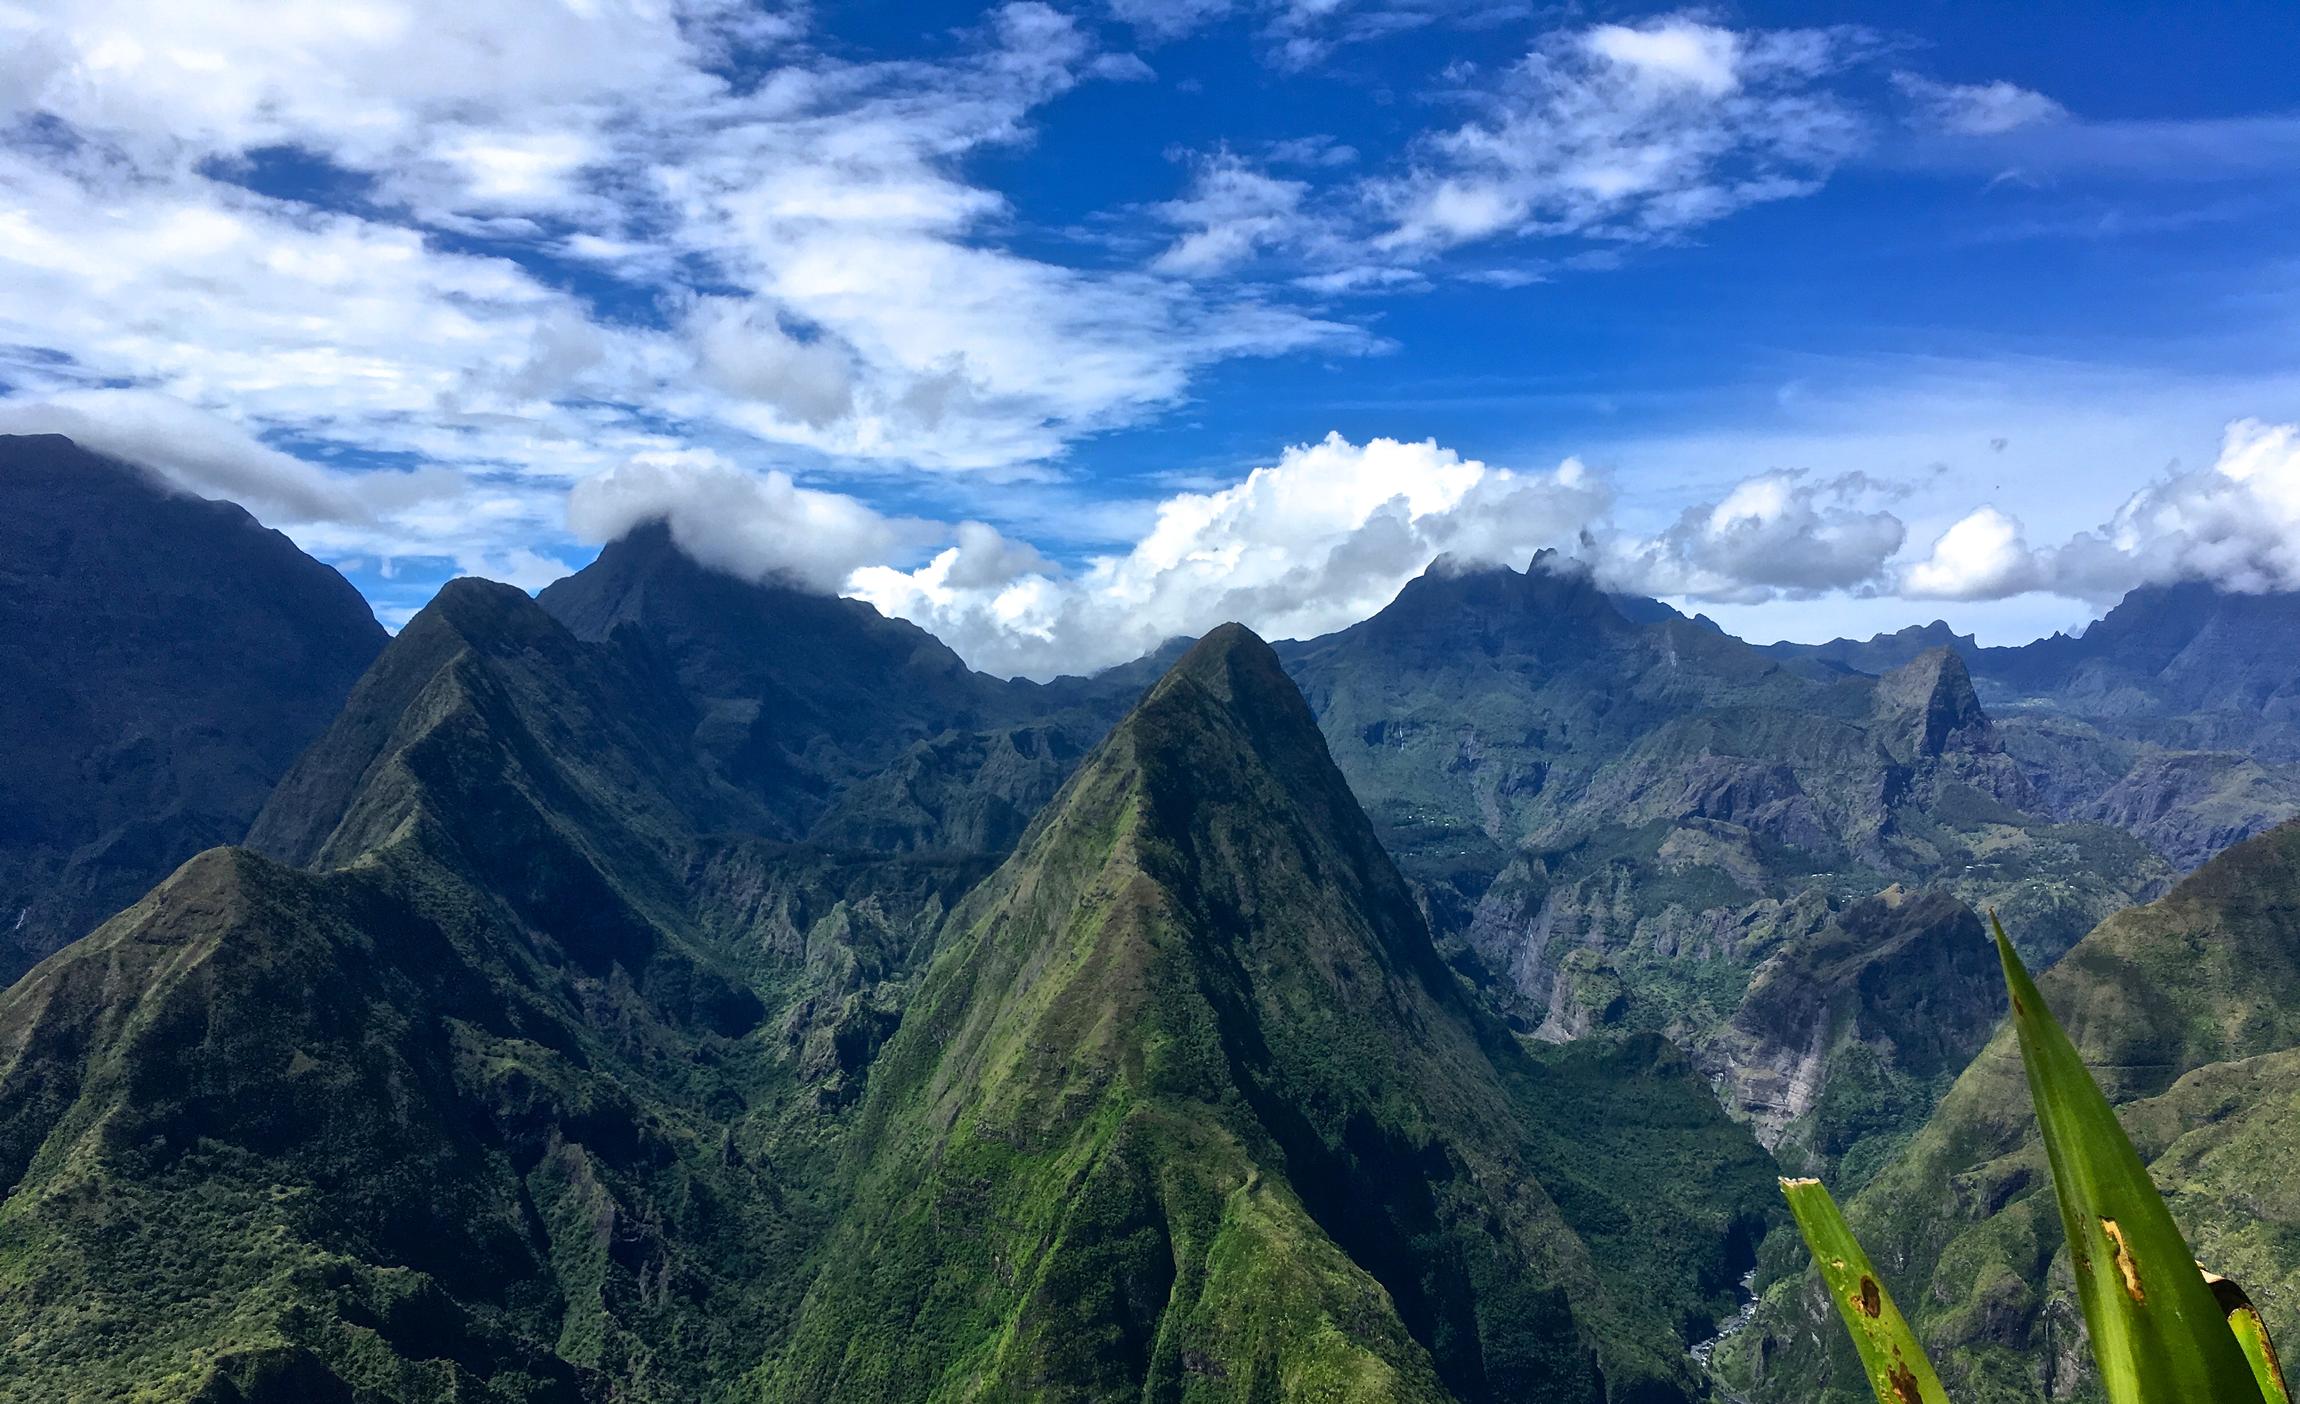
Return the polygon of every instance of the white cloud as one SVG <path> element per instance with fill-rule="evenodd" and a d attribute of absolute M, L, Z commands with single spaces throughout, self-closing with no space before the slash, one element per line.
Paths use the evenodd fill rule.
<path fill-rule="evenodd" d="M 839 591 L 856 571 L 906 549 L 933 530 L 921 524 L 887 518 L 848 496 L 800 487 L 785 472 L 748 473 L 709 451 L 676 451 L 646 455 L 578 484 L 567 500 L 568 525 L 581 539 L 608 542 L 649 521 L 664 521 L 681 547 L 704 564 L 746 578 L 779 580 L 823 593 Z"/>
<path fill-rule="evenodd" d="M 2050 577 L 2065 593 L 2108 599 L 2133 586 L 2187 579 L 2208 581 L 2228 590 L 2251 593 L 2300 589 L 2300 426 L 2243 419 L 2228 425 L 2217 461 L 2206 470 L 2171 475 L 2137 492 L 2101 527 L 2078 535 L 2045 558 Z"/>
<path fill-rule="evenodd" d="M 645 519 L 664 518 L 697 557 L 750 578 L 782 577 L 855 595 L 932 630 L 979 668 L 1041 677 L 1128 661 L 1168 639 L 1236 618 L 1272 637 L 1313 637 L 1372 615 L 1437 557 L 1521 566 L 1540 548 L 1559 548 L 1593 566 L 1610 587 L 1703 598 L 1742 600 L 1872 586 L 1904 536 L 1898 519 L 1867 504 L 1885 490 L 1856 476 L 1820 481 L 1782 472 L 1749 479 L 1652 540 L 1634 537 L 1611 521 L 1612 488 L 1571 458 L 1549 472 L 1526 473 L 1463 457 L 1432 442 L 1352 441 L 1333 435 L 1292 448 L 1231 486 L 1167 496 L 1131 545 L 1064 570 L 988 525 L 969 522 L 950 528 L 883 517 L 848 498 L 798 487 L 782 474 L 749 475 L 720 460 L 638 462 L 577 488 L 570 518 L 581 536 L 602 541 Z M 911 569 L 892 559 L 922 549 L 932 555 Z"/>
<path fill-rule="evenodd" d="M 1601 569 L 1619 585 L 1645 593 L 1739 603 L 1873 588 L 1905 539 L 1905 527 L 1896 515 L 1874 504 L 1880 486 L 1858 473 L 1818 480 L 1797 471 L 1777 471 L 1742 480 L 1716 503 L 1687 508 L 1670 528 L 1649 540 L 1614 543 Z"/>
<path fill-rule="evenodd" d="M 976 522 L 945 530 L 880 518 L 850 501 L 795 488 L 775 474 L 762 481 L 718 468 L 674 471 L 642 466 L 577 490 L 579 531 L 597 540 L 648 517 L 666 516 L 701 558 L 755 578 L 780 573 L 828 587 L 845 568 L 844 590 L 934 631 L 978 668 L 1043 676 L 1125 662 L 1177 634 L 1197 634 L 1227 619 L 1240 619 L 1272 637 L 1312 636 L 1369 616 L 1441 553 L 1469 561 L 1523 563 L 1542 547 L 1573 547 L 1608 503 L 1606 486 L 1571 460 L 1548 473 L 1520 473 L 1467 459 L 1433 444 L 1375 440 L 1358 446 L 1331 434 L 1319 443 L 1297 446 L 1227 489 L 1178 493 L 1157 504 L 1151 526 L 1128 548 L 1063 572 L 1030 548 Z M 933 533 L 947 542 L 921 567 L 906 570 L 883 560 Z"/>
<path fill-rule="evenodd" d="M 1908 72 L 1894 73 L 1892 82 L 1911 100 L 1921 124 L 1946 133 L 1963 136 L 1995 136 L 2037 124 L 2061 120 L 2068 115 L 2066 109 L 2050 97 L 2003 80 L 1971 85 L 1951 85 Z"/>
<path fill-rule="evenodd" d="M 1027 140 L 1033 109 L 1093 74 L 1139 78 L 1141 65 L 1104 65 L 1071 19 L 1029 0 L 997 8 L 946 58 L 848 63 L 800 46 L 801 21 L 724 0 L 527 0 L 479 6 L 424 0 L 294 7 L 230 0 L 185 7 L 152 0 L 46 0 L 8 13 L 0 114 L 0 341 L 62 354 L 15 381 L 18 400 L 122 381 L 302 443 L 433 459 L 485 474 L 569 480 L 676 441 L 760 441 L 805 453 L 911 466 L 1010 469 L 1058 457 L 1077 436 L 1137 421 L 1184 397 L 1194 374 L 1223 359 L 1370 340 L 1274 304 L 1201 293 L 1150 274 L 1068 267 L 1001 247 L 1010 210 L 960 169 L 983 150 Z M 607 320 L 532 267 L 547 257 L 580 260 L 625 283 L 632 301 L 670 309 L 666 327 Z M 740 90 L 721 75 L 739 50 L 760 75 Z M 318 190 L 320 204 L 245 189 Z"/>
<path fill-rule="evenodd" d="M 1960 600 L 2004 598 L 2044 587 L 2044 575 L 2034 554 L 2028 549 L 2019 521 L 1986 504 L 1955 522 L 1937 538 L 1925 559 L 1912 563 L 1901 575 L 1898 591 L 1907 597 Z"/>
<path fill-rule="evenodd" d="M 1750 204 L 1803 194 L 1864 144 L 1864 123 L 1820 84 L 1841 61 L 1842 39 L 1826 31 L 1732 31 L 1680 14 L 1637 26 L 1607 25 L 1550 36 L 1476 103 L 1483 109 L 1475 120 L 1424 139 L 1413 171 L 1373 186 L 1373 195 L 1392 217 L 1382 247 L 1422 252 L 1505 234 L 1652 237 L 1710 222 Z"/>
<path fill-rule="evenodd" d="M 51 433 L 67 435 L 81 446 L 151 469 L 186 492 L 236 501 L 269 522 L 292 524 L 332 523 L 352 527 L 375 527 L 396 511 L 462 495 L 465 485 L 460 473 L 437 467 L 411 471 L 331 472 L 264 444 L 242 426 L 163 397 L 130 389 L 66 392 L 35 403 L 0 400 L 0 433 Z"/>
<path fill-rule="evenodd" d="M 1296 242 L 1306 233 L 1300 207 L 1310 188 L 1306 182 L 1274 177 L 1254 169 L 1225 149 L 1199 162 L 1186 197 L 1156 207 L 1155 214 L 1185 232 L 1152 262 L 1157 272 L 1194 277 L 1222 271 L 1246 261 L 1261 249 Z"/>

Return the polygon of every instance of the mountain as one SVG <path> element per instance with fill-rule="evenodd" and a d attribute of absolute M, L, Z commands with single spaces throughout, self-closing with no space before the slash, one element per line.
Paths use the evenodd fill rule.
<path fill-rule="evenodd" d="M 1448 970 L 1275 653 L 1240 627 L 1225 625 L 1193 648 L 1086 762 L 1009 861 L 964 903 L 872 1078 L 852 1146 L 856 1191 L 786 1347 L 759 1378 L 766 1398 L 829 1401 L 943 1397 L 1462 1400 L 1690 1399 L 1698 1392 L 1677 1341 L 1705 1321 L 1766 1201 L 1762 1154 L 1723 1118 L 1687 1067 L 1654 1042 L 1537 1056 L 1492 1018 Z"/>
<path fill-rule="evenodd" d="M 1896 882 L 1942 885 L 1969 905 L 2001 907 L 2040 955 L 2056 954 L 2106 914 L 2159 889 L 2169 870 L 2131 838 L 2102 824 L 2057 822 L 2033 792 L 1955 652 L 1936 648 L 1879 679 L 1847 672 L 1818 676 L 1681 616 L 1629 619 L 1581 573 L 1540 558 L 1529 569 L 1431 570 L 1365 623 L 1284 651 L 1340 766 L 1424 901 L 1443 945 L 1522 1017 L 1555 1038 L 1607 1027 L 1659 1028 L 1692 1043 L 1733 1014 L 1753 969 L 1787 938 L 1818 929 L 1803 892 L 1835 912 Z"/>
<path fill-rule="evenodd" d="M 835 1163 L 862 1079 L 947 911 L 990 865 L 974 855 L 844 852 L 765 837 L 771 809 L 696 756 L 697 710 L 660 650 L 635 633 L 582 641 L 515 588 L 454 581 L 390 643 L 251 828 L 253 848 L 206 851 L 100 930 L 43 961 L 0 998 L 0 1334 L 12 1343 L 0 1401 L 99 1394 L 297 1404 L 309 1400 L 691 1401 L 727 1398 L 785 1331 L 842 1194 Z"/>
<path fill-rule="evenodd" d="M 1765 651 L 1799 666 L 1879 674 L 1930 647 L 1950 646 L 1967 662 L 1982 698 L 2004 722 L 2005 740 L 2051 812 L 2062 818 L 2111 823 L 2137 834 L 2181 870 L 2189 869 L 2221 849 L 2300 813 L 2300 613 L 2300 593 L 2237 594 L 2195 581 L 2136 589 L 2080 636 L 2060 634 L 2022 646 L 1984 648 L 1942 623 L 1859 641 L 1841 639 L 1820 645 L 1775 644 Z"/>
<path fill-rule="evenodd" d="M 2111 917 L 2038 978 L 2039 987 L 2109 1096 L 2203 1262 L 2244 1284 L 2280 1338 L 2300 1336 L 2300 1200 L 2290 1168 L 2300 1146 L 2300 872 L 2300 824 L 2288 824 L 2227 849 L 2156 902 Z M 2007 1026 L 1973 1059 L 1915 1138 L 1848 1204 L 1848 1215 L 1873 1256 L 1886 1268 L 1956 1398 L 1978 1404 L 2083 1397 L 2091 1367 L 2015 1041 Z M 1782 1251 L 1757 1319 L 1722 1359 L 1752 1401 L 1856 1401 L 1869 1391 L 1794 1252 Z"/>
<path fill-rule="evenodd" d="M 1726 1105 L 1747 1122 L 1788 1172 L 1824 1175 L 1841 1193 L 1862 1184 L 1913 1132 L 1993 1031 L 2001 1015 L 2002 983 L 1994 952 L 1973 909 L 1941 889 L 1910 891 L 1896 885 L 1836 912 L 1810 906 L 1811 929 L 1797 931 L 1755 969 L 1739 1008 L 1696 1049 Z"/>
<path fill-rule="evenodd" d="M 857 601 L 730 575 L 699 564 L 677 547 L 665 525 L 645 524 L 609 545 L 593 564 L 541 592 L 540 605 L 579 638 L 601 642 L 622 633 L 660 652 L 695 709 L 693 745 L 716 780 L 759 799 L 761 824 L 776 836 L 848 847 L 1004 851 L 1089 748 L 1156 676 L 1140 668 L 1043 685 L 976 674 L 933 635 Z"/>
<path fill-rule="evenodd" d="M 349 583 L 235 506 L 183 494 L 143 470 L 82 449 L 61 436 L 0 436 L 0 678 L 0 915 L 0 986 L 38 958 L 118 912 L 195 851 L 240 839 L 275 781 L 335 713 L 386 637 Z"/>
<path fill-rule="evenodd" d="M 1088 764 L 995 879 L 956 855 L 839 852 L 741 831 L 772 816 L 694 751 L 699 712 L 663 651 L 635 632 L 583 641 L 515 589 L 457 581 L 393 640 L 252 828 L 263 849 L 212 849 L 0 995 L 0 1332 L 12 1345 L 0 1401 L 85 1393 L 276 1404 L 314 1400 L 691 1401 L 805 1392 L 851 1328 L 926 1321 L 885 1343 L 904 1374 L 842 1376 L 841 1393 L 912 1395 L 959 1365 L 939 1327 L 1029 1297 L 996 1367 L 1017 1390 L 1059 1377 L 1092 1394 L 1134 1370 L 1220 1397 L 1309 1394 L 1293 1370 L 1441 1398 L 1531 1397 L 1691 1397 L 1676 1339 L 1705 1328 L 1770 1211 L 1766 1161 L 1681 1058 L 1655 1040 L 1529 1053 L 1450 974 L 1268 650 L 1234 631 L 1199 647 Z M 1159 1274 L 1194 1287 L 1167 1326 Z M 925 1138 L 946 1141 L 939 1170 L 903 1157 Z M 864 1259 L 854 1245 L 911 1233 Z"/>
<path fill-rule="evenodd" d="M 1946 621 L 1937 619 L 1926 625 L 1912 625 L 1890 633 L 1880 633 L 1864 641 L 1841 637 L 1813 645 L 1785 642 L 1757 646 L 1767 655 L 1783 661 L 1810 661 L 1830 670 L 1878 675 L 1912 661 L 1919 655 L 1938 648 L 1949 648 L 1970 662 L 1981 650 L 1973 635 L 1958 635 Z"/>

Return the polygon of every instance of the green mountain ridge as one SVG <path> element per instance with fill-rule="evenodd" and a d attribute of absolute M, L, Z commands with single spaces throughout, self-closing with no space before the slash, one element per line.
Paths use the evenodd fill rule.
<path fill-rule="evenodd" d="M 1732 1246 L 1766 1210 L 1767 1167 L 1680 1063 L 1651 1045 L 1630 1053 L 1535 1056 L 1480 1008 L 1447 970 L 1274 653 L 1229 625 L 1198 644 L 1080 770 L 1013 858 L 965 903 L 872 1081 L 855 1141 L 858 1193 L 786 1351 L 761 1378 L 769 1399 L 985 1398 L 1623 1400 L 1697 1397 L 1677 1333 L 1700 1326 L 1733 1273 Z M 1623 1133 L 1643 1122 L 1645 1162 L 1677 1161 L 1660 1192 L 1624 1193 Z"/>
<path fill-rule="evenodd" d="M 2281 661 L 2234 654 L 2229 619 L 2273 626 L 2280 604 L 2138 592 L 2112 624 L 2003 665 L 1939 626 L 1812 655 L 1756 649 L 1657 603 L 1607 595 L 1553 560 L 1520 572 L 1441 563 L 1360 626 L 1274 651 L 1235 626 L 1096 677 L 1017 683 L 974 673 L 930 635 L 865 605 L 710 572 L 649 526 L 537 599 L 481 580 L 452 583 L 366 669 L 271 710 L 255 663 L 190 696 L 189 716 L 253 695 L 243 729 L 151 728 L 169 658 L 118 673 L 119 711 L 23 778 L 68 793 L 52 762 L 124 734 L 143 759 L 88 792 L 127 815 L 148 777 L 228 797 L 194 825 L 161 799 L 160 843 L 99 841 L 55 890 L 94 917 L 203 843 L 221 842 L 0 994 L 0 1337 L 12 1355 L 0 1395 L 268 1401 L 1057 1398 L 1700 1399 L 1682 1344 L 1707 1332 L 1774 1212 L 1772 1165 L 1829 1176 L 1932 1283 L 1926 1313 L 1961 1383 L 2013 1400 L 2085 1389 L 2038 1222 L 2035 1154 L 1996 1113 L 1995 978 L 1973 909 L 1996 905 L 2040 966 L 2097 925 L 2046 977 L 2090 1000 L 2137 1134 L 2221 1266 L 2290 1316 L 2293 1208 L 2258 1190 L 2296 1150 L 2282 868 L 2243 843 L 2156 905 L 2100 921 L 2300 795 L 2276 741 Z M 327 620 L 342 579 L 224 505 L 167 497 L 121 466 L 88 485 L 164 506 L 141 530 L 239 532 L 279 578 L 317 581 L 313 606 L 221 634 L 309 669 L 278 631 Z M 1847 1379 L 1770 1238 L 1765 1311 L 1721 1357 L 1758 1400 Z M 51 617 L 89 606 L 87 572 L 33 601 Z M 0 650 L 32 628 L 0 611 Z"/>
<path fill-rule="evenodd" d="M 0 1398 L 44 1401 L 67 1393 L 216 1400 L 692 1400 L 723 1397 L 782 1328 L 836 1199 L 826 1167 L 850 1070 L 880 1037 L 871 1003 L 980 869 L 945 859 L 844 858 L 700 830 L 692 817 L 733 807 L 683 751 L 690 712 L 622 646 L 577 641 L 518 590 L 471 580 L 451 586 L 395 640 L 256 827 L 310 872 L 234 849 L 203 853 L 128 912 L 37 967 L 0 998 L 0 1338 L 15 1342 Z"/>
<path fill-rule="evenodd" d="M 1483 1012 L 1442 963 L 1286 678 L 1257 642 L 1219 707 L 1203 648 L 1099 754 L 1149 760 L 1168 811 L 1211 775 L 1238 779 L 1243 813 L 1167 850 L 1158 871 L 1197 906 L 1165 903 L 1172 940 L 1198 955 L 1174 1000 L 1134 1022 L 1016 1021 L 1038 984 L 1003 989 L 943 932 L 952 903 L 977 914 L 1060 885 L 1040 851 L 1080 823 L 1077 800 L 1041 819 L 1035 848 L 988 885 L 967 854 L 838 852 L 743 831 L 759 812 L 693 752 L 695 708 L 643 637 L 580 641 L 515 589 L 469 580 L 450 587 L 394 641 L 258 820 L 255 838 L 302 869 L 246 849 L 212 850 L 0 995 L 0 1338 L 12 1343 L 0 1400 L 85 1396 L 216 1401 L 641 1401 L 807 1395 L 844 1322 L 886 1320 L 824 1303 L 879 1303 L 889 1289 L 979 1313 L 1002 1267 L 890 1257 L 895 1281 L 854 1283 L 852 1244 L 901 1185 L 897 1109 L 943 1052 L 935 1021 L 981 990 L 980 1042 L 1034 1073 L 1066 1066 L 1057 1096 L 985 1103 L 1049 1139 L 1135 1127 L 1099 1179 L 1017 1176 L 1007 1187 L 1070 1227 L 1030 1283 L 1077 1320 L 1020 1314 L 993 1336 L 1010 1393 L 1061 1378 L 1082 1398 L 1172 1386 L 1176 1397 L 1313 1397 L 1331 1381 L 1434 1398 L 1598 1398 L 1692 1399 L 1698 1388 L 1675 1343 L 1707 1327 L 1770 1212 L 1766 1161 L 1683 1059 L 1655 1040 L 1534 1054 Z M 1106 1208 L 1162 1204 L 1171 1279 L 1199 1283 L 1199 1311 L 1173 1314 L 1167 1354 L 1127 1340 L 1103 1267 L 1158 1261 L 1137 1238 L 1092 1242 Z M 1303 944 L 1288 912 L 1205 905 L 1238 881 L 1269 884 L 1348 942 Z M 1092 1067 L 1134 1067 L 1159 1093 L 1114 1122 Z M 933 1374 L 908 1369 L 841 1384 L 848 1397 L 922 1397 Z M 906 1328 L 885 1359 L 951 1368 L 950 1338 Z M 1647 1164 L 1660 1195 L 1623 1196 L 1612 1174 Z M 1224 1028 L 1255 1080 L 1221 1078 Z M 1297 861 L 1241 865 L 1239 846 L 1261 842 Z M 1072 795 L 1109 793 L 1106 764 L 1072 781 Z M 1145 830 L 1180 840 L 1199 819 L 1172 815 Z M 1211 955 L 1259 951 L 1252 981 Z M 1283 1004 L 1257 1021 L 1233 1006 L 1249 997 Z M 928 1256 L 981 1242 L 955 1232 Z"/>

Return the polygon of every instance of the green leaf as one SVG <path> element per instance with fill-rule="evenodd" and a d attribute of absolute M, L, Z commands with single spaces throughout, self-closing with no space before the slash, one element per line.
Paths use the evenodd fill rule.
<path fill-rule="evenodd" d="M 1782 1179 L 1780 1185 L 1832 1299 L 1844 1319 L 1880 1404 L 1948 1404 L 1941 1384 L 1910 1329 L 1826 1189 L 1815 1179 Z"/>
<path fill-rule="evenodd" d="M 2146 1169 L 2069 1039 L 2050 1013 L 2002 929 L 1991 916 L 2026 1072 L 2050 1164 L 2080 1299 L 2109 1404 L 2265 1404 L 2254 1371 Z"/>
<path fill-rule="evenodd" d="M 2262 1317 L 2243 1288 L 2229 1279 L 2204 1270 L 2203 1276 L 2254 1373 L 2255 1379 L 2267 1404 L 2292 1404 L 2278 1357 Z"/>

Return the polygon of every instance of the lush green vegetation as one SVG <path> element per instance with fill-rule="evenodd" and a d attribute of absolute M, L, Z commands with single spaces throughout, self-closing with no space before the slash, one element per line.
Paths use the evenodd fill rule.
<path fill-rule="evenodd" d="M 1485 1012 L 1436 957 L 1418 913 L 1268 648 L 1236 629 L 1199 644 L 1078 774 L 1014 859 L 968 900 L 872 1080 L 854 1143 L 859 1196 L 830 1244 L 791 1345 L 760 1377 L 768 1397 L 794 1399 L 1132 1397 L 1564 1400 L 1693 1396 L 1679 1333 L 1703 1329 L 1761 1224 L 1762 1155 L 1722 1118 L 1685 1063 L 1656 1043 L 1535 1055 Z"/>

